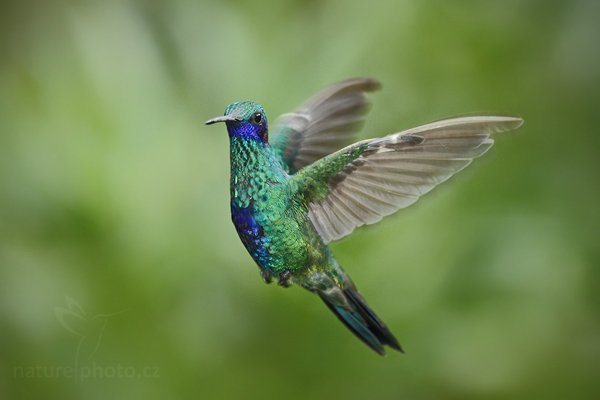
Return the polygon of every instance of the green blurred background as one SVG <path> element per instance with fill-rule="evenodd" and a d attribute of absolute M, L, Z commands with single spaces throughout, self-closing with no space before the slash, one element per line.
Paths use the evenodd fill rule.
<path fill-rule="evenodd" d="M 370 3 L 362 1 L 14 1 L 1 2 L 0 23 L 0 399 L 21 399 L 364 398 L 399 399 L 596 399 L 600 394 L 599 155 L 600 3 L 596 1 L 382 1 Z M 220 114 L 230 101 L 251 99 L 263 103 L 271 118 L 290 110 L 325 85 L 352 76 L 373 76 L 383 81 L 384 89 L 372 96 L 373 108 L 361 137 L 378 136 L 447 116 L 473 112 L 499 112 L 521 114 L 527 123 L 517 132 L 500 136 L 488 155 L 409 209 L 333 245 L 336 254 L 370 303 L 400 339 L 408 353 L 378 357 L 346 331 L 319 300 L 299 289 L 265 286 L 230 223 L 228 197 L 228 141 L 224 127 L 204 127 L 203 120 Z"/>

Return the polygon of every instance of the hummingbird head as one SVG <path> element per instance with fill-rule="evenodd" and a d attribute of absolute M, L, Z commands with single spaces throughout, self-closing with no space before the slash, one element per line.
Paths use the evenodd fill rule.
<path fill-rule="evenodd" d="M 256 103 L 247 101 L 233 103 L 227 106 L 225 110 L 224 116 L 211 119 L 204 123 L 208 125 L 220 122 L 225 122 L 227 126 L 228 132 L 230 137 L 238 137 L 247 140 L 257 140 L 266 143 L 268 142 L 268 128 L 266 114 L 262 106 Z"/>

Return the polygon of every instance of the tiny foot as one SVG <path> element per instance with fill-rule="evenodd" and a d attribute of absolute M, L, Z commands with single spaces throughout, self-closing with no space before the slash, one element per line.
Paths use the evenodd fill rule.
<path fill-rule="evenodd" d="M 279 274 L 278 283 L 279 285 L 283 287 L 287 287 L 291 286 L 291 284 L 290 280 L 292 276 L 291 272 L 289 270 L 285 270 Z"/>
<path fill-rule="evenodd" d="M 263 279 L 266 284 L 270 284 L 272 281 L 272 275 L 269 269 L 262 269 L 261 271 L 261 275 Z"/>

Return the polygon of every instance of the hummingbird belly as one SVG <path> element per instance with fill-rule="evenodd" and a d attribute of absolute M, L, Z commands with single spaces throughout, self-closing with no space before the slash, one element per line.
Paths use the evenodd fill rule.
<path fill-rule="evenodd" d="M 241 208 L 232 203 L 231 208 L 232 221 L 241 240 L 247 250 L 261 269 L 267 269 L 276 276 L 284 270 L 298 270 L 308 265 L 308 250 L 301 230 L 298 223 L 290 214 L 289 210 L 281 210 L 275 213 L 272 209 L 252 206 Z"/>

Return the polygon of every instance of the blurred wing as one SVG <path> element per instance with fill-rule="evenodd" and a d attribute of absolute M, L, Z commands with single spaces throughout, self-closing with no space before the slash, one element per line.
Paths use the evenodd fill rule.
<path fill-rule="evenodd" d="M 348 144 L 352 138 L 362 125 L 363 120 L 369 108 L 366 99 L 365 93 L 376 90 L 381 86 L 376 80 L 364 78 L 354 78 L 337 83 L 318 93 L 293 112 L 280 116 L 274 125 L 275 138 L 272 144 L 275 151 L 290 174 L 295 172 L 321 158 L 338 150 Z"/>
<path fill-rule="evenodd" d="M 494 116 L 472 116 L 442 120 L 377 139 L 363 141 L 347 147 L 320 160 L 298 172 L 291 180 L 297 185 L 299 194 L 308 205 L 309 217 L 315 228 L 326 243 L 344 237 L 363 224 L 372 224 L 389 215 L 416 202 L 420 197 L 465 167 L 475 158 L 486 152 L 494 144 L 490 134 L 518 128 L 522 123 L 521 118 Z"/>

